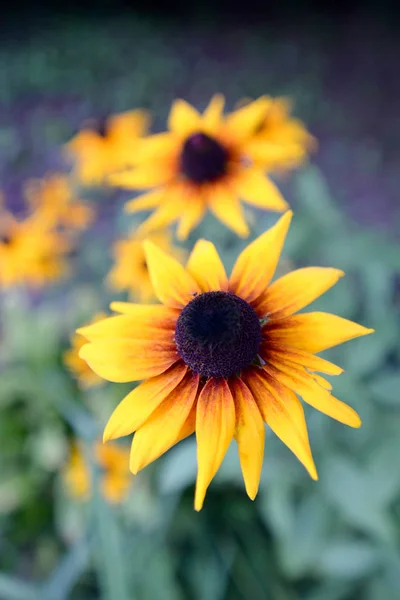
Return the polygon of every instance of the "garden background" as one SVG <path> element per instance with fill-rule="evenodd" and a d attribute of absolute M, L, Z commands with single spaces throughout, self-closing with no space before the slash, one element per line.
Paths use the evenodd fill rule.
<path fill-rule="evenodd" d="M 376 335 L 350 342 L 330 354 L 346 371 L 335 383 L 336 396 L 354 406 L 364 420 L 361 430 L 350 430 L 320 414 L 307 413 L 312 447 L 321 481 L 312 482 L 292 455 L 272 434 L 268 436 L 260 493 L 254 503 L 245 496 L 236 452 L 230 452 L 208 493 L 204 510 L 195 514 L 192 503 L 196 466 L 193 439 L 184 441 L 133 479 L 128 499 L 120 506 L 108 505 L 98 488 L 99 474 L 94 468 L 92 499 L 83 503 L 70 498 L 61 474 L 75 436 L 87 443 L 99 435 L 112 409 L 124 394 L 124 385 L 111 384 L 83 393 L 61 362 L 73 330 L 116 297 L 102 283 L 111 264 L 110 245 L 141 220 L 123 215 L 122 204 L 129 195 L 107 190 L 85 190 L 85 195 L 96 205 L 96 223 L 81 237 L 71 259 L 73 276 L 42 291 L 10 290 L 1 292 L 0 363 L 0 599 L 9 600 L 244 600 L 398 600 L 400 596 L 400 317 L 400 188 L 398 43 L 395 24 L 360 11 L 341 19 L 303 14 L 293 19 L 225 17 L 220 11 L 197 18 L 129 13 L 98 17 L 94 13 L 78 16 L 37 16 L 1 24 L 0 59 L 0 185 L 9 207 L 18 214 L 22 206 L 22 186 L 25 180 L 68 168 L 61 147 L 77 132 L 85 120 L 138 107 L 151 109 L 155 131 L 163 131 L 171 101 L 181 96 L 202 110 L 214 92 L 224 92 L 230 109 L 243 98 L 267 94 L 292 98 L 295 114 L 303 120 L 319 143 L 307 166 L 276 180 L 296 214 L 283 256 L 292 266 L 325 265 L 343 269 L 348 275 L 317 303 L 319 307 L 376 329 Z M 195 233 L 214 242 L 229 268 L 245 244 L 209 216 Z M 253 221 L 251 240 L 277 219 L 275 214 L 260 212 Z M 191 248 L 196 237 L 193 233 L 185 247 Z"/>

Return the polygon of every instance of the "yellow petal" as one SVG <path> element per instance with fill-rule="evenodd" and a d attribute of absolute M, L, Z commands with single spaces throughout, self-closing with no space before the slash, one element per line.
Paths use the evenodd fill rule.
<path fill-rule="evenodd" d="M 132 312 L 129 314 L 109 317 L 82 328 L 76 331 L 90 341 L 100 340 L 103 338 L 124 338 L 143 339 L 172 340 L 177 318 L 177 311 L 163 306 L 153 305 L 155 306 L 137 305 L 132 304 L 129 306 L 137 308 L 136 313 Z"/>
<path fill-rule="evenodd" d="M 239 195 L 248 203 L 258 207 L 281 212 L 288 209 L 287 203 L 276 186 L 267 176 L 262 170 L 251 166 L 242 173 L 237 183 Z"/>
<path fill-rule="evenodd" d="M 236 413 L 236 421 L 235 438 L 238 444 L 240 462 L 247 493 L 252 500 L 256 497 L 258 490 L 263 462 L 265 435 L 265 427 L 258 407 L 250 391 L 241 379 L 235 378 L 229 382 L 230 389 L 234 400 Z"/>
<path fill-rule="evenodd" d="M 195 294 L 202 293 L 198 284 L 179 262 L 165 253 L 158 247 L 147 239 L 144 246 L 149 273 L 155 293 L 160 301 L 168 306 L 180 308 L 184 307 L 192 298 Z"/>
<path fill-rule="evenodd" d="M 208 132 L 213 133 L 218 129 L 221 122 L 222 117 L 224 108 L 225 100 L 224 96 L 221 94 L 215 94 L 212 98 L 209 104 L 205 110 L 202 117 L 203 126 Z"/>
<path fill-rule="evenodd" d="M 306 421 L 301 403 L 293 392 L 261 369 L 253 369 L 246 374 L 245 379 L 257 403 L 264 420 L 285 445 L 290 449 L 305 467 L 313 479 L 318 479 L 318 477 L 309 443 Z"/>
<path fill-rule="evenodd" d="M 236 194 L 227 184 L 222 183 L 213 187 L 209 195 L 208 205 L 211 212 L 223 223 L 241 237 L 246 238 L 249 234 L 249 229 L 244 216 L 243 210 Z"/>
<path fill-rule="evenodd" d="M 168 120 L 168 129 L 174 133 L 181 137 L 185 137 L 198 131 L 201 131 L 201 117 L 197 110 L 188 103 L 181 99 L 176 99 L 172 105 Z"/>
<path fill-rule="evenodd" d="M 211 242 L 201 239 L 196 244 L 190 255 L 186 268 L 187 270 L 197 282 L 203 292 L 218 290 L 226 290 L 228 282 L 224 267 L 215 247 Z"/>
<path fill-rule="evenodd" d="M 103 438 L 103 442 L 125 436 L 137 430 L 144 423 L 163 401 L 177 386 L 181 382 L 187 371 L 187 367 L 180 361 L 165 372 L 142 383 L 128 394 L 120 403 L 112 414 L 105 428 Z"/>
<path fill-rule="evenodd" d="M 186 196 L 186 205 L 180 216 L 176 234 L 179 241 L 185 240 L 193 229 L 200 223 L 204 216 L 206 210 L 206 206 L 204 201 L 200 194 L 192 194 L 188 193 Z"/>
<path fill-rule="evenodd" d="M 278 321 L 271 321 L 268 325 L 267 331 L 268 338 L 274 343 L 289 345 L 295 349 L 304 350 L 311 353 L 319 352 L 352 339 L 375 332 L 373 329 L 368 329 L 356 323 L 332 314 L 320 312 L 313 312 L 302 314 L 294 315 Z"/>
<path fill-rule="evenodd" d="M 169 162 L 174 155 L 175 157 L 180 145 L 176 138 L 168 132 L 164 132 L 158 134 L 152 135 L 142 140 L 136 149 L 136 160 L 140 163 L 144 162 L 165 161 Z"/>
<path fill-rule="evenodd" d="M 288 210 L 273 227 L 260 236 L 243 250 L 239 256 L 234 266 L 230 280 L 230 290 L 248 302 L 253 302 L 265 291 L 276 269 L 292 216 L 292 212 Z"/>
<path fill-rule="evenodd" d="M 260 314 L 268 314 L 269 319 L 278 319 L 289 316 L 303 308 L 312 302 L 333 286 L 344 275 L 343 271 L 334 268 L 312 267 L 301 268 L 285 275 L 273 282 L 257 302 L 256 311 Z"/>
<path fill-rule="evenodd" d="M 153 305 L 137 304 L 130 302 L 123 302 L 115 301 L 110 304 L 111 311 L 112 310 L 119 313 L 128 314 L 134 316 L 138 319 L 142 319 L 146 322 L 149 320 L 155 319 L 158 321 L 162 321 L 164 317 L 168 323 L 170 319 L 177 319 L 179 315 L 179 310 L 165 307 L 158 305 Z"/>
<path fill-rule="evenodd" d="M 170 184 L 164 191 L 164 194 L 162 202 L 157 210 L 145 221 L 140 226 L 137 231 L 138 235 L 144 236 L 155 230 L 162 229 L 166 227 L 181 217 L 187 206 L 187 199 L 182 191 L 182 186 L 174 185 Z"/>
<path fill-rule="evenodd" d="M 145 189 L 168 183 L 174 176 L 174 170 L 172 165 L 168 162 L 160 162 L 155 165 L 153 163 L 149 164 L 146 163 L 131 170 L 113 174 L 109 176 L 108 181 L 109 184 L 123 188 L 130 189 Z"/>
<path fill-rule="evenodd" d="M 209 379 L 204 387 L 199 397 L 197 406 L 196 427 L 198 472 L 196 484 L 195 499 L 195 510 L 201 510 L 208 487 L 221 464 L 234 435 L 235 425 L 235 408 L 233 398 L 227 383 L 224 379 Z"/>
<path fill-rule="evenodd" d="M 265 366 L 265 370 L 273 376 L 302 397 L 304 401 L 326 415 L 342 423 L 354 428 L 359 428 L 361 425 L 361 420 L 358 414 L 349 406 L 331 395 L 329 391 L 320 386 L 311 376 L 304 372 L 302 373 L 295 369 L 280 365 L 273 365 L 269 364 Z"/>
<path fill-rule="evenodd" d="M 152 191 L 142 194 L 135 198 L 127 202 L 124 207 L 125 212 L 130 213 L 134 213 L 139 211 L 153 209 L 160 205 L 163 201 L 165 197 L 166 193 L 165 186 L 160 189 L 152 190 Z"/>
<path fill-rule="evenodd" d="M 322 387 L 329 391 L 331 391 L 333 388 L 332 384 L 324 378 L 317 374 L 312 374 L 312 378 Z"/>
<path fill-rule="evenodd" d="M 225 120 L 225 128 L 231 138 L 238 142 L 242 142 L 254 135 L 256 131 L 262 123 L 267 112 L 270 102 L 267 97 L 260 97 L 260 98 L 242 107 L 228 115 Z"/>
<path fill-rule="evenodd" d="M 118 382 L 129 382 L 144 379 L 158 375 L 163 372 L 179 359 L 174 343 L 146 340 L 120 339 L 103 339 L 84 345 L 78 355 L 87 362 L 91 369 L 101 377 L 109 381 Z"/>
<path fill-rule="evenodd" d="M 135 474 L 160 456 L 170 448 L 177 443 L 195 401 L 200 376 L 191 372 L 186 374 L 184 378 L 178 385 L 158 407 L 138 430 L 135 435 L 132 443 L 130 465 L 131 471 Z"/>
<path fill-rule="evenodd" d="M 259 353 L 262 358 L 267 362 L 270 360 L 284 364 L 294 363 L 296 365 L 300 365 L 311 371 L 317 371 L 331 375 L 338 375 L 343 373 L 343 369 L 331 362 L 318 356 L 299 350 L 294 349 L 289 346 L 276 346 L 267 341 L 262 343 Z"/>

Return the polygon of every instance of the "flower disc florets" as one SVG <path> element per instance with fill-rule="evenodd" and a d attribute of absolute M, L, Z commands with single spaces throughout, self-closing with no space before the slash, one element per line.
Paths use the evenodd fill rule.
<path fill-rule="evenodd" d="M 217 140 L 203 133 L 196 133 L 187 139 L 184 144 L 180 159 L 181 163 L 181 171 L 188 179 L 197 184 L 212 182 L 220 178 L 226 174 L 228 159 L 228 152 Z"/>
<path fill-rule="evenodd" d="M 175 334 L 175 339 L 178 351 L 185 363 L 195 372 L 205 377 L 228 377 L 240 372 L 244 368 L 248 367 L 256 358 L 261 341 L 261 326 L 257 315 L 251 306 L 242 299 L 231 293 L 219 291 L 202 293 L 195 297 L 182 311 L 177 322 Z"/>

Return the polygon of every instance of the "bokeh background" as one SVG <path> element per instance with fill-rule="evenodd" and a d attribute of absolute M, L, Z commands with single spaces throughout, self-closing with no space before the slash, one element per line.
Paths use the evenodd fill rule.
<path fill-rule="evenodd" d="M 233 5 L 212 6 L 210 2 L 190 16 L 190 10 L 111 10 L 110 6 L 94 5 L 80 14 L 76 7 L 57 14 L 40 9 L 14 14 L 0 24 L 0 185 L 9 206 L 17 215 L 22 209 L 22 191 L 25 180 L 68 168 L 61 149 L 87 119 L 138 107 L 152 110 L 155 131 L 163 130 L 171 101 L 181 96 L 202 110 L 215 91 L 225 93 L 229 109 L 243 98 L 266 94 L 292 97 L 296 113 L 318 139 L 319 148 L 305 167 L 276 181 L 296 213 L 283 257 L 287 266 L 328 265 L 346 270 L 347 277 L 315 305 L 376 329 L 376 334 L 327 353 L 346 370 L 334 383 L 336 395 L 356 408 L 365 423 L 360 430 L 350 430 L 320 414 L 309 412 L 310 438 L 321 481 L 313 483 L 287 449 L 272 434 L 268 436 L 260 494 L 253 503 L 245 496 L 236 452 L 231 450 L 210 489 L 202 513 L 194 513 L 192 503 L 196 467 L 194 439 L 186 440 L 133 480 L 128 498 L 117 507 L 106 502 L 99 487 L 99 473 L 94 464 L 92 498 L 84 503 L 70 497 L 62 476 L 73 438 L 87 445 L 99 435 L 112 409 L 128 390 L 114 383 L 83 393 L 62 363 L 62 353 L 68 348 L 71 332 L 114 298 L 102 283 L 111 263 L 110 244 L 140 221 L 122 214 L 122 203 L 128 196 L 108 190 L 85 191 L 97 210 L 96 223 L 82 236 L 71 260 L 73 276 L 43 291 L 11 290 L 1 292 L 0 367 L 0 598 L 6 600 L 358 600 L 400 599 L 400 197 L 400 86 L 396 22 L 372 6 L 323 15 L 316 4 L 279 11 L 275 6 L 249 14 Z M 228 268 L 245 244 L 209 217 L 188 240 L 188 249 L 200 235 L 215 242 Z M 276 221 L 276 215 L 261 213 L 253 221 L 252 238 Z"/>

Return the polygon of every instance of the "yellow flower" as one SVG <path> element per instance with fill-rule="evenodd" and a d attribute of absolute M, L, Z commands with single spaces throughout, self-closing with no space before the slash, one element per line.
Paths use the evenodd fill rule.
<path fill-rule="evenodd" d="M 51 226 L 61 226 L 68 229 L 74 229 L 83 230 L 91 223 L 94 217 L 94 213 L 93 208 L 76 199 L 70 185 L 68 177 L 62 174 L 53 174 L 41 180 L 32 180 L 28 181 L 25 187 L 25 196 L 31 209 L 48 221 Z"/>
<path fill-rule="evenodd" d="M 101 491 L 105 499 L 111 503 L 120 503 L 127 495 L 130 484 L 130 476 L 128 467 L 129 461 L 129 450 L 115 444 L 104 446 L 101 442 L 97 442 L 92 449 L 93 455 L 93 460 L 102 471 L 100 478 L 101 486 Z M 68 463 L 65 468 L 64 473 L 64 478 L 69 491 L 71 495 L 81 500 L 86 500 L 91 496 L 92 486 L 90 469 L 79 447 L 75 445 L 72 449 Z"/>
<path fill-rule="evenodd" d="M 82 183 L 88 186 L 101 185 L 109 174 L 129 166 L 135 162 L 137 147 L 141 137 L 146 134 L 149 123 L 149 117 L 146 111 L 140 110 L 134 110 L 108 117 L 99 128 L 88 126 L 84 128 L 67 144 L 66 149 L 74 159 L 77 176 Z"/>
<path fill-rule="evenodd" d="M 144 381 L 124 398 L 111 416 L 104 433 L 104 441 L 135 433 L 131 449 L 130 468 L 135 474 L 189 434 L 196 433 L 198 469 L 194 509 L 201 510 L 208 486 L 218 470 L 232 439 L 236 440 L 247 493 L 253 499 L 257 493 L 263 459 L 265 422 L 299 459 L 314 480 L 318 478 L 309 444 L 307 428 L 302 405 L 296 394 L 316 409 L 351 427 L 359 427 L 361 422 L 357 412 L 330 394 L 331 386 L 317 371 L 331 375 L 340 374 L 343 369 L 314 354 L 341 343 L 373 331 L 338 316 L 319 312 L 295 314 L 335 284 L 344 272 L 330 268 L 310 267 L 293 271 L 271 283 L 291 219 L 291 212 L 287 212 L 277 224 L 254 241 L 239 255 L 229 279 L 213 244 L 204 240 L 197 241 L 185 268 L 150 242 L 145 242 L 147 262 L 155 292 L 162 305 L 143 305 L 115 302 L 110 307 L 121 314 L 79 330 L 89 341 L 79 353 L 99 375 L 113 382 Z"/>
<path fill-rule="evenodd" d="M 178 239 L 185 239 L 193 228 L 200 222 L 208 208 L 221 221 L 240 236 L 247 237 L 249 231 L 239 199 L 260 208 L 282 211 L 288 207 L 274 183 L 268 179 L 262 167 L 252 162 L 248 149 L 257 128 L 266 115 L 269 107 L 268 99 L 263 97 L 228 115 L 223 115 L 224 98 L 220 95 L 215 95 L 202 115 L 183 100 L 175 100 L 168 119 L 169 131 L 151 136 L 142 143 L 138 151 L 138 164 L 136 168 L 110 177 L 112 183 L 130 189 L 155 189 L 129 202 L 126 207 L 129 212 L 158 208 L 140 227 L 139 232 L 145 234 L 152 230 L 164 227 L 175 221 L 179 221 L 177 232 Z"/>
<path fill-rule="evenodd" d="M 306 160 L 308 153 L 316 148 L 316 140 L 307 130 L 302 122 L 290 115 L 291 107 L 290 101 L 285 98 L 268 98 L 269 108 L 263 119 L 260 123 L 256 134 L 250 142 L 248 150 L 256 164 L 263 166 L 269 171 L 286 170 L 295 168 Z"/>
<path fill-rule="evenodd" d="M 108 275 L 108 282 L 111 288 L 117 291 L 128 290 L 132 298 L 142 302 L 146 302 L 154 298 L 154 290 L 149 276 L 143 243 L 143 239 L 134 232 L 128 239 L 115 242 L 114 249 L 115 263 Z M 170 232 L 166 231 L 162 231 L 151 234 L 148 238 L 163 250 L 174 256 L 179 260 L 184 258 L 184 251 L 172 245 Z"/>
<path fill-rule="evenodd" d="M 100 377 L 99 377 L 79 355 L 80 350 L 86 343 L 86 339 L 81 335 L 75 333 L 71 338 L 71 348 L 63 353 L 63 362 L 77 380 L 80 386 L 84 389 L 100 385 L 105 381 Z M 97 322 L 106 318 L 106 314 L 102 313 L 98 313 L 91 321 L 93 323 Z"/>
<path fill-rule="evenodd" d="M 47 223 L 42 220 L 38 215 L 33 215 L 18 222 L 10 213 L 0 209 L 0 286 L 7 287 L 23 284 L 35 287 L 40 287 L 63 276 L 67 271 L 66 253 L 70 250 L 69 244 L 61 234 L 49 228 Z"/>

